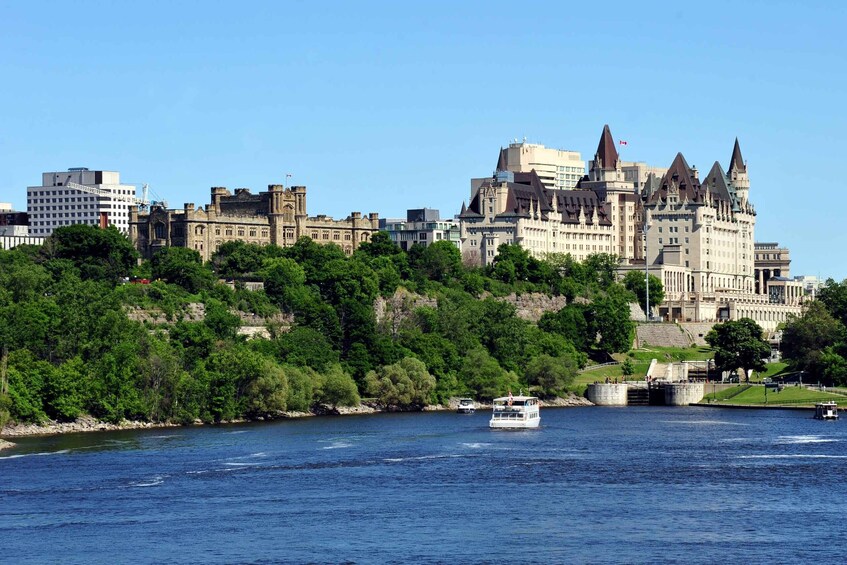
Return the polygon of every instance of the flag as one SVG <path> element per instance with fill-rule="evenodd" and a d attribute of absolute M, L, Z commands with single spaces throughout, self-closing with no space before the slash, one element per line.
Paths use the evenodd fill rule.
<path fill-rule="evenodd" d="M 619 140 L 619 145 L 624 145 L 624 146 L 628 145 L 628 142 L 623 140 Z"/>

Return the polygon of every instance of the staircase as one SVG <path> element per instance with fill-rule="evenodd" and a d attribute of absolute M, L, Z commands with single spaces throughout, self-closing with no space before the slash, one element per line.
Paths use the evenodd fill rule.
<path fill-rule="evenodd" d="M 646 386 L 634 385 L 629 385 L 627 393 L 627 402 L 628 406 L 649 406 L 649 390 Z"/>

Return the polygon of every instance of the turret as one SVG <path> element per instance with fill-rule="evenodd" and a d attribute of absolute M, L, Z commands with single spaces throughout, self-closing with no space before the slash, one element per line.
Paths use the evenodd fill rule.
<path fill-rule="evenodd" d="M 738 139 L 736 138 L 728 170 L 728 177 L 734 188 L 737 196 L 741 203 L 746 203 L 749 198 L 749 190 L 750 186 L 746 163 L 742 157 L 739 144 Z"/>

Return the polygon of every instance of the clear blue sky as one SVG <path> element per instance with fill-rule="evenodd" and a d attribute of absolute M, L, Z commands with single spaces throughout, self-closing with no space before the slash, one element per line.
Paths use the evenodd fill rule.
<path fill-rule="evenodd" d="M 749 166 L 752 200 L 758 209 L 757 241 L 776 241 L 792 249 L 792 273 L 847 278 L 847 233 L 843 139 L 847 133 L 844 103 L 847 98 L 847 10 L 842 2 L 717 2 L 656 4 L 641 2 L 235 2 L 0 2 L 0 199 L 25 210 L 25 187 L 40 184 L 40 173 L 77 166 L 120 171 L 124 182 L 145 182 L 172 206 L 209 203 L 209 186 L 249 187 L 256 192 L 293 174 L 289 182 L 308 186 L 308 213 L 345 217 L 352 211 L 377 212 L 384 217 L 404 216 L 406 208 L 432 207 L 451 217 L 468 197 L 470 178 L 491 174 L 499 148 L 515 137 L 579 152 L 591 159 L 605 123 L 616 138 L 628 141 L 623 158 L 667 167 L 678 151 L 705 173 L 717 159 L 726 167 L 736 135 Z"/>

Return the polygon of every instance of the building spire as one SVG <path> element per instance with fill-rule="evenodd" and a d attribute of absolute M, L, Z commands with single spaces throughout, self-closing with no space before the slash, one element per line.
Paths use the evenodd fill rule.
<path fill-rule="evenodd" d="M 507 163 L 506 150 L 501 147 L 496 167 L 495 172 L 507 171 Z"/>
<path fill-rule="evenodd" d="M 619 158 L 609 126 L 606 124 L 604 127 L 595 157 L 595 167 L 608 170 L 616 170 Z"/>
<path fill-rule="evenodd" d="M 742 172 L 746 172 L 746 165 L 743 159 L 741 154 L 739 142 L 737 137 L 736 137 L 729 168 L 728 168 L 730 172 L 735 171 Z"/>

